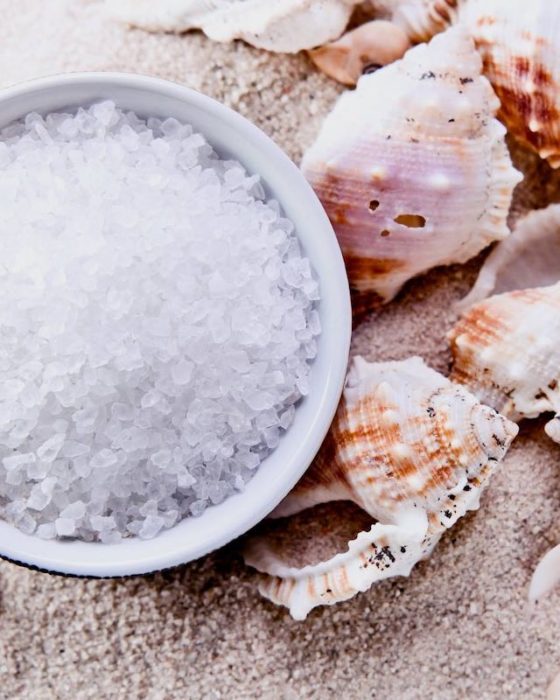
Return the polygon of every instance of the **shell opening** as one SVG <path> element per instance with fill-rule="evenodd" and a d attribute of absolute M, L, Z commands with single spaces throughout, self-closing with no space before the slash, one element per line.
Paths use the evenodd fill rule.
<path fill-rule="evenodd" d="M 381 203 L 377 200 L 371 200 L 369 203 L 368 207 L 371 212 L 375 212 L 378 208 L 380 204 Z"/>
<path fill-rule="evenodd" d="M 386 237 L 390 235 L 390 231 L 386 229 L 385 229 L 380 232 L 381 237 Z"/>
<path fill-rule="evenodd" d="M 409 228 L 424 228 L 427 222 L 426 218 L 424 216 L 416 214 L 401 214 L 394 218 L 394 222 L 400 224 Z"/>
<path fill-rule="evenodd" d="M 383 65 L 378 63 L 369 63 L 364 66 L 362 73 L 363 75 L 367 75 L 375 72 L 383 67 Z"/>

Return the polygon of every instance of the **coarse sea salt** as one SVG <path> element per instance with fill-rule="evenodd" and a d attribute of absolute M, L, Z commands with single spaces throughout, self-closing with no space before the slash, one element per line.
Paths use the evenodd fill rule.
<path fill-rule="evenodd" d="M 72 114 L 30 115 L 0 131 L 0 436 L 0 516 L 25 531 L 43 538 L 68 537 L 112 543 L 132 534 L 146 539 L 242 489 L 291 424 L 298 400 L 308 391 L 310 364 L 317 352 L 319 288 L 308 260 L 303 255 L 293 226 L 274 200 L 267 200 L 258 175 L 249 175 L 240 163 L 219 158 L 201 134 L 174 119 L 142 119 L 106 100 Z"/>

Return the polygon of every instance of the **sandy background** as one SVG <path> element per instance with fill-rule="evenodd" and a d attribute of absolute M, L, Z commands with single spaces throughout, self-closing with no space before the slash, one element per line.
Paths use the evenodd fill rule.
<path fill-rule="evenodd" d="M 91 581 L 59 578 L 0 563 L 0 698 L 65 699 L 286 698 L 374 698 L 383 700 L 542 699 L 548 681 L 560 667 L 559 591 L 530 615 L 526 602 L 528 580 L 539 557 L 560 538 L 560 451 L 542 436 L 542 422 L 524 426 L 498 476 L 493 480 L 479 512 L 467 517 L 445 536 L 430 560 L 419 565 L 410 578 L 386 582 L 345 604 L 313 612 L 305 623 L 295 622 L 284 612 L 258 597 L 252 573 L 242 566 L 237 543 L 197 562 L 164 574 L 127 580 Z M 224 101 L 252 119 L 298 160 L 339 91 L 337 86 L 316 74 L 305 57 L 278 57 L 240 45 L 215 45 L 201 36 L 153 36 L 140 31 L 128 31 L 103 19 L 99 0 L 0 0 L 0 84 L 7 85 L 27 78 L 69 70 L 122 70 L 152 74 L 182 82 Z M 447 371 L 449 358 L 444 336 L 454 321 L 449 302 L 463 294 L 476 273 L 477 264 L 436 272 L 409 286 L 396 302 L 365 321 L 355 335 L 353 348 L 369 359 L 399 359 L 418 352 L 436 369 Z M 535 202 L 541 205 L 560 192 L 548 170 L 527 159 Z"/>

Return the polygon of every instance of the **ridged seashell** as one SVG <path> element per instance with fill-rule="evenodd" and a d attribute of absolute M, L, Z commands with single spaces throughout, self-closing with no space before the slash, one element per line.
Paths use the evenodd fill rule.
<path fill-rule="evenodd" d="M 342 38 L 310 51 L 308 56 L 323 73 L 343 84 L 350 85 L 355 85 L 361 75 L 368 66 L 379 68 L 400 58 L 411 45 L 404 30 L 392 23 L 382 20 L 375 20 L 366 23 L 347 33 Z"/>
<path fill-rule="evenodd" d="M 553 411 L 557 414 L 560 410 L 560 283 L 551 286 L 510 292 L 491 297 L 473 306 L 456 325 L 449 335 L 454 360 L 451 379 L 464 385 L 480 399 L 511 419 L 534 418 L 542 413 Z M 551 438 L 558 441 L 560 417 L 556 416 L 544 428 Z"/>
<path fill-rule="evenodd" d="M 456 27 L 407 52 L 403 59 L 359 79 L 357 90 L 344 93 L 324 123 L 317 140 L 304 156 L 302 168 L 325 207 L 335 229 L 345 257 L 351 285 L 360 292 L 373 291 L 390 301 L 408 279 L 437 265 L 467 261 L 494 240 L 503 239 L 510 233 L 506 221 L 514 186 L 521 177 L 513 167 L 504 140 L 504 127 L 493 117 L 499 104 L 487 80 L 481 76 L 481 61 L 465 31 Z"/>
<path fill-rule="evenodd" d="M 429 554 L 443 532 L 454 524 L 466 511 L 478 508 L 480 493 L 517 432 L 517 427 L 478 401 L 467 391 L 426 366 L 419 357 L 404 361 L 371 364 L 360 358 L 355 358 L 338 411 L 329 434 L 309 471 L 273 515 L 282 518 L 318 504 L 336 500 L 350 500 L 365 510 L 372 520 L 371 529 L 361 532 L 349 542 L 346 550 L 327 560 L 301 567 L 290 566 L 288 552 L 266 536 L 257 536 L 250 540 L 245 551 L 245 562 L 266 574 L 260 585 L 261 593 L 274 602 L 287 606 L 295 619 L 303 619 L 313 607 L 345 600 L 368 588 L 375 582 L 392 576 L 407 575 L 417 562 Z"/>
<path fill-rule="evenodd" d="M 499 117 L 506 125 L 509 131 L 533 148 L 555 168 L 560 165 L 560 3 L 555 0 L 463 0 L 459 15 L 460 21 L 465 24 L 475 41 L 484 63 L 484 72 L 492 84 L 501 102 Z"/>
<path fill-rule="evenodd" d="M 152 31 L 165 31 L 182 32 L 192 29 L 200 29 L 210 38 L 220 43 L 241 39 L 254 46 L 272 51 L 290 53 L 319 46 L 340 36 L 346 27 L 354 7 L 361 0 L 146 0 L 105 0 L 110 13 L 121 21 Z"/>
<path fill-rule="evenodd" d="M 535 210 L 518 222 L 510 236 L 498 244 L 488 257 L 482 267 L 473 289 L 457 306 L 458 310 L 462 311 L 493 293 L 498 294 L 510 291 L 551 285 L 560 280 L 560 204 L 554 204 L 540 210 Z"/>

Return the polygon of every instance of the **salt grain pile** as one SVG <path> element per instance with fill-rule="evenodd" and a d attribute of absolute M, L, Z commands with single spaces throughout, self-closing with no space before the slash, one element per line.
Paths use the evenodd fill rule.
<path fill-rule="evenodd" d="M 318 287 L 307 259 L 303 257 L 291 222 L 283 218 L 275 201 L 266 201 L 258 176 L 249 176 L 238 162 L 220 160 L 202 136 L 173 119 L 145 121 L 104 101 L 74 114 L 31 115 L 0 132 L 0 335 L 0 515 L 24 531 L 45 538 L 60 536 L 114 542 L 129 534 L 147 538 L 241 489 L 292 422 L 297 400 L 308 391 L 309 364 L 316 354 Z"/>

